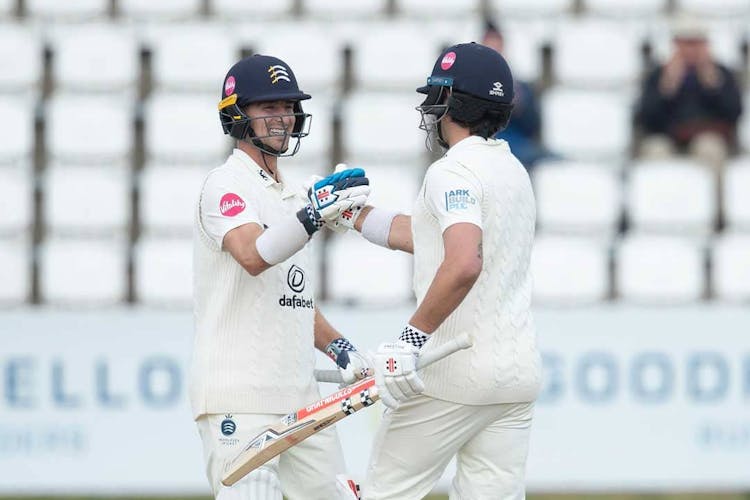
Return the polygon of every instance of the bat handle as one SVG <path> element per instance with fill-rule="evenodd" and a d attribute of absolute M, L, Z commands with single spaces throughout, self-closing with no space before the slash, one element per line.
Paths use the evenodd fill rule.
<path fill-rule="evenodd" d="M 462 333 L 442 345 L 428 351 L 418 357 L 417 362 L 417 368 L 421 369 L 457 351 L 471 347 L 472 341 L 468 333 Z M 339 370 L 315 370 L 315 377 L 318 382 L 342 383 L 343 379 Z"/>

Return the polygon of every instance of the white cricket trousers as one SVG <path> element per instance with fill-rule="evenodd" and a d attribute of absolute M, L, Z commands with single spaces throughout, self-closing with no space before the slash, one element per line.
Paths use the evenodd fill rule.
<path fill-rule="evenodd" d="M 453 456 L 456 456 L 457 471 L 451 485 L 450 500 L 523 500 L 525 496 L 524 477 L 534 403 L 522 403 L 470 406 L 443 401 L 424 396 L 418 396 L 404 403 L 396 411 L 386 410 L 375 440 L 366 479 L 362 489 L 362 500 L 418 500 L 426 496 L 432 489 Z"/>
<path fill-rule="evenodd" d="M 282 491 L 288 500 L 330 500 L 338 498 L 335 475 L 346 473 L 339 439 L 333 427 L 326 429 L 311 436 L 249 474 L 231 487 L 222 486 L 221 479 L 225 464 L 230 460 L 254 437 L 266 426 L 278 424 L 283 415 L 273 414 L 213 414 L 201 416 L 196 422 L 202 442 L 208 478 L 216 500 L 282 500 Z M 226 436 L 232 426 L 225 425 L 222 433 L 222 424 L 229 417 L 234 425 L 234 432 Z"/>

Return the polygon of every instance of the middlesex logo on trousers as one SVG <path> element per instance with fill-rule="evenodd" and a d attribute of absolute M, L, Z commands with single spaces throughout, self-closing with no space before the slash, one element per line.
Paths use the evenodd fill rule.
<path fill-rule="evenodd" d="M 235 193 L 225 193 L 220 200 L 219 208 L 222 215 L 232 217 L 237 215 L 245 209 L 246 205 L 243 199 Z"/>

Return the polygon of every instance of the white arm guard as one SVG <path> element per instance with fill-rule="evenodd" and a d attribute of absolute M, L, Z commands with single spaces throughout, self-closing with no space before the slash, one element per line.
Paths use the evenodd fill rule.
<path fill-rule="evenodd" d="M 268 228 L 257 238 L 255 243 L 257 252 L 264 261 L 271 265 L 275 265 L 284 261 L 293 255 L 301 249 L 310 238 L 305 228 L 295 216 L 288 216 L 278 223 Z"/>
<path fill-rule="evenodd" d="M 373 243 L 386 248 L 390 248 L 388 244 L 388 238 L 393 220 L 398 214 L 397 212 L 384 209 L 372 208 L 362 224 L 361 233 L 364 238 Z"/>

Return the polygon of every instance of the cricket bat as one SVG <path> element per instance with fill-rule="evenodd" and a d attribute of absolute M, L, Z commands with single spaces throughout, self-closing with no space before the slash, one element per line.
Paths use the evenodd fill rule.
<path fill-rule="evenodd" d="M 320 400 L 283 417 L 280 423 L 267 428 L 251 440 L 226 466 L 221 482 L 226 486 L 231 486 L 255 469 L 312 435 L 330 426 L 365 407 L 373 405 L 379 398 L 374 377 L 367 377 Z M 417 359 L 417 368 L 421 369 L 457 351 L 470 347 L 472 343 L 468 334 L 462 334 L 444 344 L 426 352 Z M 341 382 L 341 376 L 338 370 L 316 371 L 316 377 L 319 381 L 330 382 Z"/>

